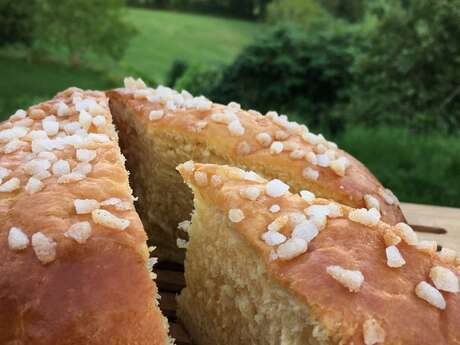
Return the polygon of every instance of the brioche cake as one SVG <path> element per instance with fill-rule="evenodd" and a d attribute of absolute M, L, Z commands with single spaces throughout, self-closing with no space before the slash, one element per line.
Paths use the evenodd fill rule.
<path fill-rule="evenodd" d="M 177 248 L 175 239 L 185 237 L 177 223 L 189 219 L 192 208 L 192 195 L 175 170 L 177 165 L 190 159 L 207 163 L 227 164 L 254 171 L 267 178 L 278 178 L 287 182 L 295 192 L 308 188 L 319 196 L 326 197 L 349 206 L 361 208 L 377 208 L 385 222 L 395 224 L 404 220 L 397 199 L 390 190 L 384 188 L 365 166 L 322 136 L 311 133 L 306 126 L 289 121 L 285 115 L 279 115 L 273 111 L 264 116 L 253 110 L 245 111 L 235 102 L 225 105 L 213 103 L 204 97 L 194 97 L 184 90 L 180 93 L 162 86 L 155 89 L 149 88 L 140 80 L 126 78 L 125 87 L 108 92 L 112 114 L 119 133 L 122 151 L 126 157 L 132 185 L 139 202 L 136 206 L 143 222 L 158 248 L 158 256 L 162 259 L 182 262 L 184 253 Z"/>
<path fill-rule="evenodd" d="M 267 180 L 251 172 L 225 166 L 187 162 L 177 168 L 193 191 L 195 208 L 191 223 L 186 225 L 189 235 L 185 263 L 186 287 L 178 298 L 178 313 L 197 345 L 279 344 L 300 345 L 310 344 L 321 345 L 331 344 L 360 345 L 386 344 L 397 345 L 452 345 L 460 343 L 460 302 L 458 277 L 460 273 L 455 253 L 447 249 L 436 253 L 436 242 L 419 241 L 414 231 L 405 222 L 391 226 L 379 221 L 377 209 L 355 209 L 321 198 L 306 190 L 291 195 L 289 186 L 278 179 Z"/>
<path fill-rule="evenodd" d="M 158 308 L 156 298 L 157 291 L 149 267 L 149 252 L 142 224 L 133 206 L 133 200 L 123 157 L 120 152 L 105 93 L 69 88 L 49 101 L 30 107 L 27 111 L 19 110 L 6 121 L 0 124 L 0 344 L 108 345 L 112 344 L 165 345 L 169 343 L 166 320 Z"/>

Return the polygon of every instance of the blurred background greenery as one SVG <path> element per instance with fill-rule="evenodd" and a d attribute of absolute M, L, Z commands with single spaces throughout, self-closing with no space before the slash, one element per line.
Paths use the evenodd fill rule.
<path fill-rule="evenodd" d="M 0 118 L 5 119 L 16 110 L 46 99 L 68 86 L 103 89 L 120 85 L 124 75 L 140 76 L 152 85 L 162 84 L 200 94 L 220 102 L 238 101 L 245 107 L 263 111 L 278 110 L 326 135 L 361 160 L 404 201 L 460 207 L 460 0 L 130 0 L 126 3 L 121 0 L 0 0 Z"/>

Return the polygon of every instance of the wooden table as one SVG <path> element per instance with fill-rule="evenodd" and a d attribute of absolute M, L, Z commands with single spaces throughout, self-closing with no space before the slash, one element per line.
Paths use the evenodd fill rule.
<path fill-rule="evenodd" d="M 418 233 L 418 234 L 421 239 L 436 240 L 439 245 L 454 249 L 460 254 L 460 209 L 444 207 L 406 203 L 402 203 L 403 212 L 409 224 L 411 224 Z"/>
<path fill-rule="evenodd" d="M 454 249 L 460 254 L 460 209 L 416 204 L 402 203 L 403 212 L 408 222 L 418 233 L 420 239 L 431 240 L 436 240 L 439 245 Z M 171 336 L 175 338 L 177 345 L 190 345 L 191 341 L 185 329 L 179 324 L 176 314 L 176 296 L 185 285 L 182 266 L 174 263 L 161 262 L 154 268 L 158 275 L 157 282 L 160 292 L 161 297 L 160 302 L 160 307 L 165 315 L 169 320 Z"/>

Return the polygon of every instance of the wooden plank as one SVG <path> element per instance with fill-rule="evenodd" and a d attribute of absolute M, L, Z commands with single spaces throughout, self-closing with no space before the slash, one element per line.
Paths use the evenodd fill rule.
<path fill-rule="evenodd" d="M 158 286 L 160 291 L 166 291 L 175 293 L 179 293 L 185 285 L 184 273 L 181 271 L 162 270 L 155 267 L 154 269 L 157 274 L 156 282 Z"/>
<path fill-rule="evenodd" d="M 175 344 L 178 345 L 191 345 L 192 343 L 189 336 L 185 330 L 180 324 L 172 322 L 169 323 L 170 330 L 170 334 L 175 340 Z"/>
<path fill-rule="evenodd" d="M 176 310 L 177 306 L 176 297 L 176 293 L 166 292 L 168 291 L 161 291 L 160 289 L 160 293 L 161 299 L 160 297 L 159 304 L 160 308 L 165 316 L 170 320 L 175 320 L 176 318 Z"/>
<path fill-rule="evenodd" d="M 404 214 L 409 224 L 413 225 L 416 230 L 418 230 L 418 234 L 421 239 L 431 240 L 435 240 L 442 246 L 457 250 L 460 254 L 460 209 L 445 207 L 406 203 L 402 203 L 401 206 Z"/>

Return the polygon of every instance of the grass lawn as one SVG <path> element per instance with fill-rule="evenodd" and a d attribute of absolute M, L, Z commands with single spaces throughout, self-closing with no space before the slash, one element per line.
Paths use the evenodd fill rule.
<path fill-rule="evenodd" d="M 381 180 L 383 184 L 394 191 L 402 201 L 420 203 L 434 204 L 444 206 L 460 207 L 460 181 L 459 177 L 460 167 L 460 142 L 457 136 L 445 136 L 434 134 L 414 134 L 407 130 L 383 127 L 377 128 L 366 128 L 354 127 L 348 129 L 341 135 L 336 140 L 339 145 L 359 159 Z"/>
<path fill-rule="evenodd" d="M 138 34 L 131 42 L 124 57 L 121 62 L 121 67 L 134 71 L 141 71 L 143 75 L 151 76 L 151 79 L 162 82 L 174 59 L 181 59 L 191 64 L 222 63 L 230 63 L 241 48 L 252 41 L 263 28 L 263 24 L 219 17 L 163 11 L 136 9 L 128 9 L 127 18 L 138 29 Z"/>
<path fill-rule="evenodd" d="M 103 89 L 110 86 L 104 76 L 100 73 L 82 69 L 74 69 L 67 66 L 53 63 L 48 63 L 32 64 L 23 59 L 0 57 L 0 92 L 0 119 L 2 120 L 6 118 L 18 108 L 26 108 L 30 105 L 49 98 L 59 91 L 71 86 L 77 86 L 82 88 L 95 89 Z"/>

